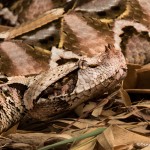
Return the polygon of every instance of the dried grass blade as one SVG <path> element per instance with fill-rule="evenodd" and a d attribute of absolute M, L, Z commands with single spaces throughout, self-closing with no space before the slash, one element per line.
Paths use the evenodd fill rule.
<path fill-rule="evenodd" d="M 89 133 L 81 135 L 81 136 L 76 137 L 69 139 L 59 142 L 55 143 L 56 144 L 49 145 L 39 149 L 37 150 L 46 150 L 54 148 L 65 144 L 79 141 L 89 137 L 96 136 L 102 133 L 106 128 L 99 128 Z"/>

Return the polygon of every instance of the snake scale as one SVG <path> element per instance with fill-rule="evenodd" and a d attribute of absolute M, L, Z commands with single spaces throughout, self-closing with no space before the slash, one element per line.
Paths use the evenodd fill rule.
<path fill-rule="evenodd" d="M 0 43 L 0 51 L 10 58 L 9 52 L 6 45 L 11 45 L 23 49 L 20 42 L 15 40 L 21 39 L 27 41 L 39 41 L 44 39 L 51 34 L 58 39 L 50 46 L 51 50 L 50 69 L 37 75 L 27 77 L 23 76 L 1 77 L 0 102 L 0 133 L 7 130 L 21 119 L 26 111 L 34 118 L 45 120 L 55 115 L 74 108 L 80 104 L 86 101 L 100 96 L 113 88 L 125 78 L 127 70 L 126 63 L 145 64 L 150 63 L 150 0 L 116 0 L 112 1 L 108 0 L 84 0 L 70 1 L 64 0 L 60 2 L 57 0 L 46 0 L 45 2 L 37 0 L 29 0 L 25 2 L 23 1 L 9 8 L 14 11 L 18 11 L 18 21 L 21 24 L 0 33 L 0 39 L 6 39 Z M 0 12 L 4 19 L 8 19 L 3 12 L 8 5 L 9 4 L 2 4 L 4 5 Z M 15 19 L 11 13 L 10 22 L 12 23 Z M 62 59 L 65 60 L 62 64 L 57 63 Z M 38 15 L 42 15 L 42 17 L 37 17 Z M 72 60 L 71 62 L 66 60 Z"/>

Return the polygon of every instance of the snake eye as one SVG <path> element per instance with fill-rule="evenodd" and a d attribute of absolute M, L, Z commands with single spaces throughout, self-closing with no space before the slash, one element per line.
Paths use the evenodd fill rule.
<path fill-rule="evenodd" d="M 86 69 L 89 65 L 88 66 L 87 61 L 83 60 L 80 60 L 78 66 L 79 64 L 79 68 L 84 69 Z"/>

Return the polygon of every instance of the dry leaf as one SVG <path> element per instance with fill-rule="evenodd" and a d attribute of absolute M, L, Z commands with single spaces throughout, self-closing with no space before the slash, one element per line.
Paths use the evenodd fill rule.
<path fill-rule="evenodd" d="M 123 87 L 126 89 L 132 89 L 136 87 L 137 83 L 137 73 L 136 69 L 138 69 L 142 67 L 140 65 L 128 64 L 127 68 L 128 66 L 128 70 L 127 75 L 124 81 L 123 82 Z"/>
<path fill-rule="evenodd" d="M 132 105 L 131 100 L 127 92 L 121 87 L 119 91 L 122 99 L 126 107 L 127 106 L 131 106 Z"/>
<path fill-rule="evenodd" d="M 118 126 L 114 125 L 111 126 L 105 130 L 102 134 L 97 137 L 97 139 L 99 143 L 104 149 L 111 150 L 115 147 L 117 146 L 124 145 L 132 144 L 137 143 L 143 143 L 150 144 L 150 138 L 148 137 L 142 136 L 138 134 L 131 132 Z"/>
<path fill-rule="evenodd" d="M 90 137 L 92 138 L 87 138 L 79 142 L 70 148 L 70 150 L 94 150 L 96 143 L 96 138 Z"/>
<path fill-rule="evenodd" d="M 51 141 L 52 143 L 52 139 L 56 139 L 55 140 L 57 139 L 58 141 L 72 138 L 70 135 L 64 134 L 60 134 L 48 133 L 50 134 L 46 133 L 14 133 L 16 134 L 11 134 L 8 136 L 7 137 L 11 140 L 15 142 L 13 143 L 25 143 L 36 148 L 36 149 L 41 147 L 42 146 L 47 143 L 48 144 L 49 142 L 49 145 Z M 7 148 L 7 145 L 6 146 Z M 20 146 L 21 148 L 21 145 Z"/>
<path fill-rule="evenodd" d="M 138 74 L 137 81 L 138 81 L 137 84 L 137 88 L 140 89 L 150 89 L 150 85 L 148 81 L 149 81 L 150 75 L 150 64 L 148 64 L 143 66 L 139 69 L 137 69 L 137 76 Z"/>

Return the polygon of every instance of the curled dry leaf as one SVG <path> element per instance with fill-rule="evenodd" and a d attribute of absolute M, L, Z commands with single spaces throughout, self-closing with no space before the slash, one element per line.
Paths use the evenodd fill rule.
<path fill-rule="evenodd" d="M 84 104 L 79 105 L 75 110 L 76 113 L 80 116 L 84 114 L 85 112 L 89 111 L 90 113 L 90 109 L 91 111 L 94 107 L 95 109 L 96 103 L 92 102 L 90 102 L 84 106 Z"/>
<path fill-rule="evenodd" d="M 140 69 L 141 67 L 141 65 L 129 64 L 127 66 L 128 68 L 127 75 L 124 81 L 123 82 L 123 88 L 126 89 L 132 89 L 136 87 L 137 81 L 137 75 L 138 77 L 137 73 L 137 69 Z"/>
<path fill-rule="evenodd" d="M 60 135 L 52 133 L 48 134 L 47 132 L 47 134 L 43 133 L 14 133 L 16 134 L 11 134 L 6 137 L 8 138 L 0 138 L 1 143 L 0 143 L 3 148 L 8 149 L 6 148 L 10 149 L 8 148 L 17 149 L 37 149 L 41 147 L 42 146 L 44 146 L 51 143 L 52 144 L 51 142 L 61 141 L 63 140 L 73 138 L 69 135 L 65 134 L 58 134 Z"/>
<path fill-rule="evenodd" d="M 86 129 L 88 126 L 89 128 L 95 126 L 99 124 L 99 121 L 90 119 L 77 119 L 79 120 L 71 119 L 72 118 L 68 119 L 70 118 L 66 119 L 67 120 L 63 119 L 65 120 L 61 119 L 53 121 L 52 122 L 53 124 L 57 126 L 57 125 L 61 124 L 61 127 L 65 127 L 73 123 L 74 121 L 73 127 L 74 128 L 70 127 L 70 129 L 71 129 L 75 128 L 74 127 L 80 129 Z M 74 136 L 76 135 L 75 131 L 71 133 L 72 132 L 69 130 L 68 130 L 63 133 L 69 133 L 67 134 L 72 133 L 70 134 Z"/>
<path fill-rule="evenodd" d="M 131 104 L 131 100 L 127 92 L 121 87 L 119 91 L 122 99 L 124 102 L 125 106 L 131 106 L 132 102 Z"/>
<path fill-rule="evenodd" d="M 124 87 L 129 94 L 131 97 L 132 95 L 131 99 L 132 101 L 145 99 L 149 99 L 150 89 L 149 82 L 148 82 L 150 75 L 150 64 L 145 65 L 143 66 L 131 64 L 129 64 L 128 67 L 128 71 L 127 76 L 124 81 L 123 84 Z"/>
<path fill-rule="evenodd" d="M 1 136 L 0 137 L 0 147 L 2 147 L 6 145 L 7 144 L 11 143 L 13 141 L 11 139 Z"/>
<path fill-rule="evenodd" d="M 94 150 L 96 143 L 96 138 L 92 137 L 88 138 L 87 138 L 83 140 L 82 140 L 74 145 L 71 146 L 70 150 L 84 150 L 82 149 Z"/>
<path fill-rule="evenodd" d="M 137 88 L 140 89 L 150 89 L 150 85 L 147 81 L 149 80 L 150 74 L 150 63 L 148 64 L 143 66 L 139 69 L 137 69 L 138 78 L 136 79 L 138 80 L 137 84 Z"/>
<path fill-rule="evenodd" d="M 137 143 L 141 143 L 150 144 L 150 140 L 149 137 L 143 136 L 140 135 L 129 131 L 125 129 L 115 125 L 113 125 L 111 126 L 105 130 L 102 134 L 97 137 L 97 139 L 99 143 L 103 148 L 108 150 L 115 149 L 115 147 L 123 145 L 133 144 Z"/>

